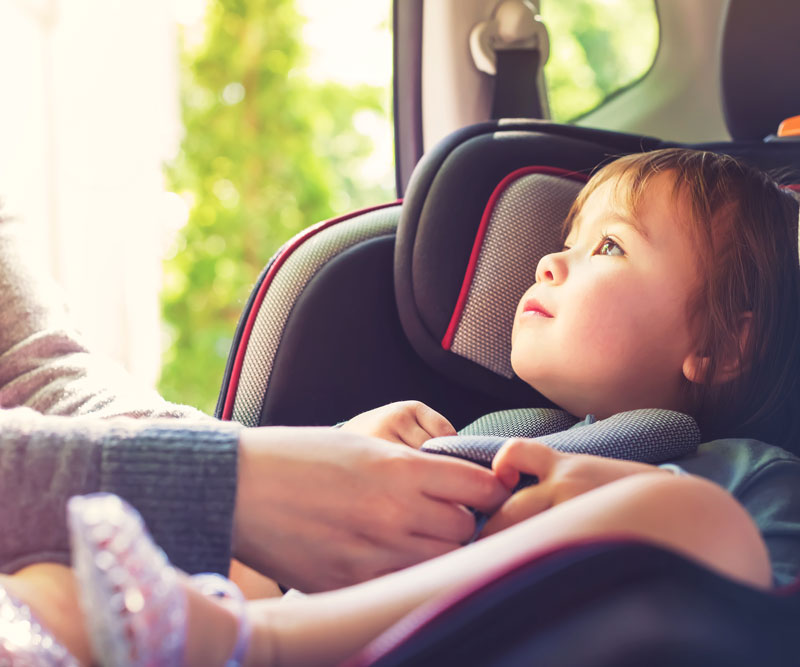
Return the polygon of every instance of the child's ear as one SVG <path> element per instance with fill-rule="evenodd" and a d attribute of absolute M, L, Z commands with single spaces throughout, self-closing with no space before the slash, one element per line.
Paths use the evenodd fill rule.
<path fill-rule="evenodd" d="M 748 311 L 739 317 L 738 344 L 720 354 L 719 361 L 713 378 L 708 378 L 710 357 L 692 353 L 684 361 L 682 369 L 684 377 L 691 382 L 699 384 L 723 384 L 734 379 L 745 370 L 741 365 L 750 332 L 752 317 L 752 312 Z"/>

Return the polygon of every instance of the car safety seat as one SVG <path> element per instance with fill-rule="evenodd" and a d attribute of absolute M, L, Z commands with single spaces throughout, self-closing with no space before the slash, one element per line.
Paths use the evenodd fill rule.
<path fill-rule="evenodd" d="M 593 169 L 617 155 L 675 145 L 653 138 L 526 120 L 486 122 L 457 131 L 425 155 L 414 172 L 404 200 L 314 225 L 287 243 L 266 266 L 251 295 L 237 329 L 216 414 L 249 425 L 331 425 L 371 408 L 396 400 L 419 399 L 444 414 L 457 429 L 481 415 L 498 409 L 550 405 L 545 399 L 514 376 L 509 361 L 511 327 L 516 303 L 533 281 L 538 258 L 561 247 L 561 225 L 573 199 Z M 800 165 L 800 141 L 768 142 L 746 140 L 708 146 L 712 150 L 739 156 L 767 169 L 782 167 L 789 182 L 800 182 L 786 167 Z"/>
<path fill-rule="evenodd" d="M 377 405 L 409 398 L 425 401 L 450 419 L 457 429 L 480 415 L 502 408 L 548 405 L 544 399 L 512 375 L 507 358 L 511 315 L 517 299 L 532 281 L 538 257 L 559 247 L 561 220 L 582 180 L 603 161 L 621 154 L 677 145 L 657 139 L 536 121 L 510 120 L 483 123 L 458 131 L 428 152 L 416 169 L 402 203 L 396 202 L 353 213 L 310 227 L 280 249 L 259 277 L 237 327 L 216 411 L 217 416 L 251 425 L 333 424 Z M 774 138 L 780 120 L 800 112 L 800 69 L 789 65 L 800 57 L 796 28 L 800 21 L 800 7 L 790 10 L 781 0 L 730 0 L 723 35 L 721 85 L 725 115 L 733 140 L 693 146 L 740 156 L 767 170 L 780 169 L 785 183 L 800 183 L 800 144 L 796 137 Z"/>
<path fill-rule="evenodd" d="M 532 282 L 539 257 L 559 248 L 562 220 L 581 185 L 596 167 L 619 155 L 677 145 L 654 138 L 520 119 L 484 123 L 459 130 L 428 152 L 417 167 L 403 199 L 314 225 L 291 240 L 265 265 L 237 326 L 216 413 L 247 425 L 333 425 L 371 407 L 402 399 L 419 399 L 445 415 L 458 429 L 487 412 L 514 407 L 550 406 L 549 402 L 513 375 L 508 360 L 510 330 L 516 301 Z M 517 566 L 437 602 L 395 626 L 353 660 L 353 664 L 405 665 L 472 664 L 710 665 L 797 664 L 793 630 L 800 625 L 800 594 L 795 586 L 766 593 L 743 587 L 661 549 L 634 543 L 602 540 L 589 544 L 571 545 L 521 559 Z M 723 44 L 722 101 L 733 140 L 690 146 L 735 155 L 767 170 L 778 169 L 785 184 L 800 184 L 800 140 L 771 137 L 784 117 L 800 114 L 800 54 L 800 8 L 787 20 L 783 2 L 730 0 Z M 741 44 L 757 36 L 757 46 L 742 48 Z"/>

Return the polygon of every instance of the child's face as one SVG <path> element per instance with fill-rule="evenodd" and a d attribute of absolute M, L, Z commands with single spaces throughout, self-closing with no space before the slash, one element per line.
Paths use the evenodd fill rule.
<path fill-rule="evenodd" d="M 679 216 L 690 214 L 686 202 L 674 200 L 672 175 L 667 173 L 650 180 L 635 219 L 614 192 L 617 180 L 608 180 L 591 193 L 576 218 L 562 251 L 543 257 L 537 268 L 536 283 L 525 293 L 517 309 L 512 336 L 512 367 L 522 379 L 570 413 L 580 416 L 591 412 L 600 419 L 621 411 L 642 408 L 683 409 L 684 365 L 694 355 L 687 311 L 688 299 L 697 285 L 698 267 L 687 231 Z"/>

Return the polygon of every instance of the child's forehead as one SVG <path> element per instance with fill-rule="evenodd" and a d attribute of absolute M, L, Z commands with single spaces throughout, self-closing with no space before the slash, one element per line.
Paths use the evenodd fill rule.
<path fill-rule="evenodd" d="M 681 197 L 679 182 L 674 172 L 670 170 L 660 171 L 644 171 L 629 165 L 627 169 L 611 172 L 600 176 L 594 184 L 590 181 L 586 186 L 588 190 L 587 199 L 599 191 L 607 201 L 608 207 L 631 216 L 638 215 L 641 207 L 654 197 L 656 193 L 670 192 L 670 199 L 676 200 Z"/>
<path fill-rule="evenodd" d="M 611 219 L 629 224 L 647 240 L 652 240 L 652 235 L 647 222 L 655 209 L 660 214 L 666 213 L 670 221 L 669 227 L 678 226 L 683 233 L 691 229 L 691 207 L 686 208 L 686 197 L 674 172 L 668 170 L 641 173 L 633 168 L 607 173 L 601 172 L 591 180 L 579 195 L 572 215 L 565 222 L 564 239 L 579 232 L 585 219 L 601 224 Z M 659 215 L 660 220 L 665 216 Z"/>
<path fill-rule="evenodd" d="M 612 215 L 617 218 L 637 224 L 643 201 L 647 198 L 651 179 L 637 183 L 635 175 L 625 171 L 620 173 L 600 174 L 591 180 L 577 198 L 575 214 L 569 222 L 568 232 L 577 231 L 585 219 L 594 217 L 594 214 Z"/>

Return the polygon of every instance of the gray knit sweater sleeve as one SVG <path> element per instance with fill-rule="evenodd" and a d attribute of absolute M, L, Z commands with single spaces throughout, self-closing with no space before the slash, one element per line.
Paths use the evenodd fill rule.
<path fill-rule="evenodd" d="M 29 563 L 45 560 L 69 562 L 64 504 L 71 495 L 106 490 L 124 497 L 141 511 L 154 537 L 176 564 L 188 571 L 227 571 L 230 553 L 239 425 L 218 422 L 191 408 L 168 403 L 152 391 L 139 386 L 118 366 L 89 352 L 72 329 L 56 289 L 28 269 L 17 223 L 0 222 L 0 571 L 11 572 Z"/>

